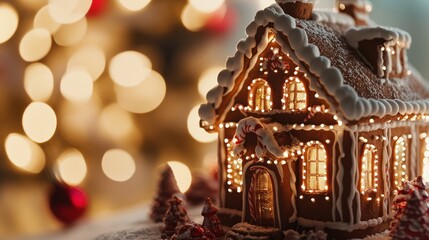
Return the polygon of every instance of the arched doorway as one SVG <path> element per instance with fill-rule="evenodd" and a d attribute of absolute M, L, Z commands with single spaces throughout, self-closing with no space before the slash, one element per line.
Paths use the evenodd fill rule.
<path fill-rule="evenodd" d="M 250 209 L 253 220 L 256 225 L 265 226 L 275 226 L 274 213 L 275 215 L 274 206 L 274 192 L 272 179 L 270 175 L 266 170 L 262 169 L 258 169 L 253 172 L 252 180 L 251 192 L 253 192 L 252 200 L 254 208 L 251 207 Z"/>

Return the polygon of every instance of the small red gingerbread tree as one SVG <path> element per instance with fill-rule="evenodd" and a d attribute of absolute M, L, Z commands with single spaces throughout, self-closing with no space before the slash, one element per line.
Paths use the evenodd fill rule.
<path fill-rule="evenodd" d="M 218 209 L 213 205 L 211 199 L 207 198 L 205 201 L 201 214 L 204 218 L 202 225 L 204 227 L 214 234 L 216 237 L 220 237 L 225 235 L 223 228 L 217 214 Z"/>
<path fill-rule="evenodd" d="M 391 233 L 391 235 L 394 240 L 417 239 L 429 239 L 429 215 L 427 214 L 428 208 L 425 200 L 423 200 L 420 194 L 417 190 L 412 190 L 409 195 L 406 207 L 401 217 L 398 225 Z"/>
<path fill-rule="evenodd" d="M 156 222 L 162 222 L 163 218 L 169 207 L 168 200 L 172 198 L 175 194 L 179 193 L 179 189 L 172 170 L 170 166 L 167 165 L 161 175 L 161 178 L 158 185 L 158 192 L 153 204 L 152 209 L 150 216 L 151 219 Z"/>
<path fill-rule="evenodd" d="M 164 224 L 164 228 L 163 231 L 166 235 L 170 236 L 174 234 L 176 231 L 176 227 L 180 227 L 180 226 L 190 222 L 190 220 L 187 214 L 187 212 L 185 208 L 182 204 L 182 200 L 176 196 L 173 197 L 173 198 L 168 201 L 170 205 L 170 206 L 168 210 L 163 219 Z"/>

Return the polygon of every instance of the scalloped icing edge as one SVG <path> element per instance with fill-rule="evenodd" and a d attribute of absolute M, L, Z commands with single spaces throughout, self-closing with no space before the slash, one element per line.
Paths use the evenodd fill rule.
<path fill-rule="evenodd" d="M 350 86 L 345 84 L 342 74 L 338 68 L 331 66 L 329 59 L 321 55 L 317 46 L 308 43 L 306 32 L 302 29 L 296 27 L 296 21 L 290 16 L 285 14 L 278 4 L 274 4 L 269 7 L 256 13 L 254 21 L 250 23 L 246 29 L 247 39 L 239 42 L 237 51 L 234 57 L 227 59 L 227 68 L 218 75 L 218 80 L 219 86 L 223 87 L 223 94 L 220 94 L 219 87 L 216 87 L 208 93 L 207 104 L 202 104 L 199 110 L 199 115 L 203 121 L 213 124 L 220 115 L 215 111 L 221 102 L 223 97 L 233 89 L 236 79 L 243 70 L 244 60 L 244 56 L 248 57 L 251 52 L 252 48 L 256 46 L 255 36 L 258 28 L 274 22 L 274 29 L 278 30 L 288 37 L 290 45 L 300 60 L 308 64 L 308 70 L 319 77 L 319 83 L 325 88 L 327 93 L 335 99 L 338 105 L 337 110 L 342 115 L 342 119 L 352 121 L 371 116 L 382 117 L 389 115 L 393 116 L 416 113 L 429 112 L 429 99 L 410 101 L 405 101 L 397 99 L 368 99 L 359 97 L 355 90 Z M 419 77 L 418 72 L 410 66 L 410 69 Z"/>

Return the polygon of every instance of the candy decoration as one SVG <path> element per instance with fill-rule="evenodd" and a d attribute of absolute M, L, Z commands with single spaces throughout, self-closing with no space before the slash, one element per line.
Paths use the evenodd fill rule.
<path fill-rule="evenodd" d="M 87 197 L 84 191 L 78 187 L 74 187 L 61 183 L 57 183 L 53 187 L 49 196 L 49 206 L 52 213 L 58 220 L 65 224 L 71 224 L 81 218 L 85 212 L 88 206 L 88 202 Z"/>

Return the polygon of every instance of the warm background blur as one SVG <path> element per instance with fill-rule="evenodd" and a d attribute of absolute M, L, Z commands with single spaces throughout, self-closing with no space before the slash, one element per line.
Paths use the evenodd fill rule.
<path fill-rule="evenodd" d="M 136 205 L 149 203 L 154 192 L 160 165 L 170 161 L 180 161 L 193 171 L 203 170 L 208 173 L 210 168 L 216 164 L 216 138 L 199 129 L 196 106 L 204 102 L 204 94 L 215 84 L 217 74 L 224 65 L 226 58 L 234 53 L 236 43 L 245 36 L 244 29 L 253 18 L 257 10 L 275 2 L 270 0 L 93 0 L 92 5 L 90 0 L 0 0 L 0 240 L 14 236 L 33 235 L 60 229 L 61 225 L 51 216 L 47 204 L 48 191 L 54 176 L 70 184 L 82 187 L 90 197 L 90 204 L 86 219 L 113 218 L 116 212 Z M 372 18 L 380 24 L 402 28 L 412 35 L 413 43 L 408 55 L 411 62 L 425 77 L 429 79 L 429 26 L 429 0 L 374 0 Z M 334 4 L 332 0 L 319 0 L 318 8 L 332 8 Z M 177 180 L 185 189 L 188 178 L 182 168 L 183 175 Z M 64 10 L 61 6 L 65 1 L 68 5 Z"/>

